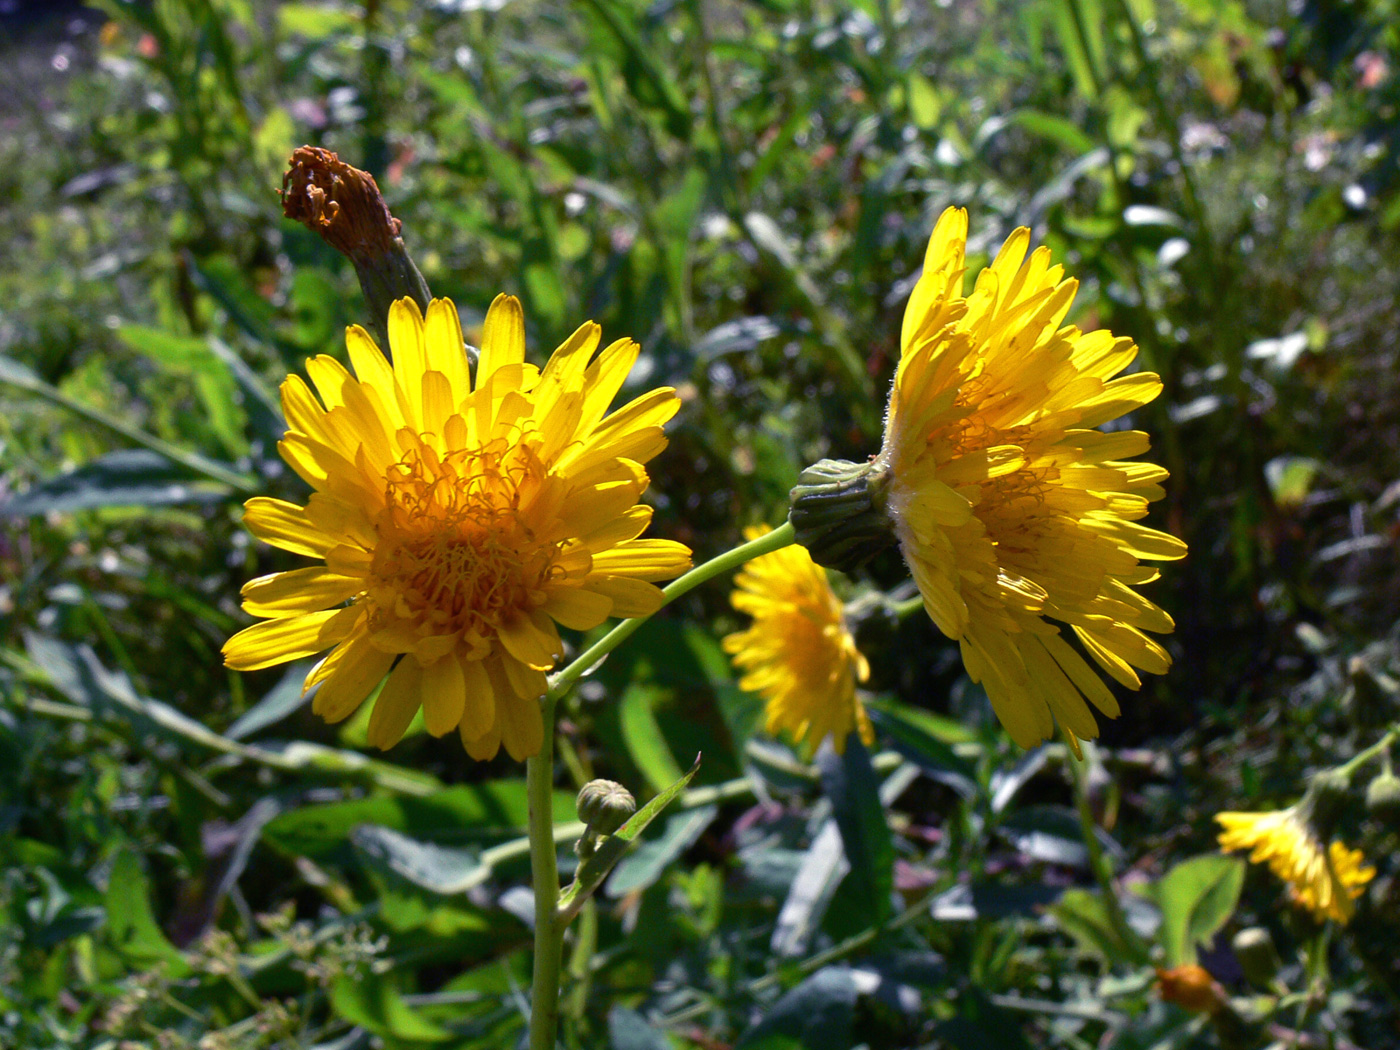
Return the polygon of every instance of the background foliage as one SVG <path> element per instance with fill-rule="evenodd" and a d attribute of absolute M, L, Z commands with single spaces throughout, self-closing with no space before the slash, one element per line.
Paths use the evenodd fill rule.
<path fill-rule="evenodd" d="M 97 5 L 0 5 L 0 400 L 0 1044 L 19 1047 L 504 1047 L 521 1036 L 529 977 L 522 771 L 505 759 L 484 766 L 420 732 L 386 755 L 366 753 L 362 721 L 328 729 L 299 704 L 300 669 L 240 676 L 222 670 L 218 646 L 240 624 L 239 583 L 293 563 L 240 530 L 241 499 L 254 492 L 296 498 L 299 483 L 277 460 L 276 383 L 311 353 L 343 354 L 342 326 L 365 318 L 351 268 L 309 232 L 281 219 L 275 188 L 293 146 L 322 144 L 375 174 L 431 287 L 478 321 L 498 290 L 521 295 L 540 356 L 588 316 L 645 345 L 635 384 L 678 386 L 686 403 L 653 474 L 654 530 L 710 556 L 736 543 L 745 523 L 779 520 L 798 470 L 825 454 L 859 459 L 875 451 L 903 305 L 934 216 L 949 203 L 970 207 L 976 253 L 1027 223 L 1082 282 L 1075 320 L 1133 336 L 1168 389 L 1139 419 L 1173 478 L 1153 521 L 1192 545 L 1150 594 L 1177 618 L 1172 674 L 1125 701 L 1077 792 L 1060 748 L 1018 753 L 928 621 L 872 615 L 861 624 L 880 738 L 874 753 L 804 756 L 756 733 L 756 701 L 737 690 L 716 638 L 738 625 L 717 585 L 671 607 L 580 689 L 567 707 L 556 819 L 572 820 L 572 790 L 597 773 L 650 796 L 704 751 L 700 777 L 574 925 L 563 1028 L 570 1048 L 1186 1047 L 1226 1037 L 1155 994 L 1150 966 L 1202 960 L 1232 993 L 1246 991 L 1228 936 L 1257 922 L 1278 942 L 1287 990 L 1236 1046 L 1314 1030 L 1317 1046 L 1386 1045 L 1397 1033 L 1399 903 L 1391 888 L 1393 832 L 1352 810 L 1344 830 L 1382 869 L 1355 923 L 1329 939 L 1288 907 L 1267 874 L 1213 855 L 1212 813 L 1288 804 L 1311 769 L 1341 761 L 1396 717 L 1400 442 L 1397 10 L 1391 0 L 1071 0 L 890 2 L 535 0 L 109 0 Z M 900 587 L 904 571 L 892 555 L 850 588 Z"/>

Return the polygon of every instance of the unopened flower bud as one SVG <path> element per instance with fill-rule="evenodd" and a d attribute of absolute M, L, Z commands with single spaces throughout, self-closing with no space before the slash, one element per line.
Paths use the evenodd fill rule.
<path fill-rule="evenodd" d="M 805 469 L 790 494 L 791 504 L 789 519 L 795 530 L 797 542 L 807 549 L 817 564 L 845 572 L 856 570 L 877 553 L 896 542 L 892 523 L 884 509 L 884 493 L 889 477 L 889 467 L 881 461 L 862 463 L 827 459 Z"/>
<path fill-rule="evenodd" d="M 1367 788 L 1365 801 L 1369 814 L 1378 821 L 1390 828 L 1400 828 L 1400 779 L 1388 767 L 1370 782 Z"/>
<path fill-rule="evenodd" d="M 1336 769 L 1325 769 L 1309 778 L 1307 790 L 1299 805 L 1299 812 L 1318 840 L 1325 841 L 1332 837 L 1338 819 L 1350 796 L 1350 777 Z"/>
<path fill-rule="evenodd" d="M 628 790 L 616 782 L 600 779 L 591 781 L 583 787 L 578 796 L 576 805 L 579 819 L 588 825 L 591 832 L 601 835 L 612 835 L 636 812 L 636 801 Z"/>
<path fill-rule="evenodd" d="M 1251 927 L 1240 931 L 1233 939 L 1232 948 L 1245 978 L 1257 988 L 1266 989 L 1271 987 L 1278 973 L 1281 964 L 1272 937 L 1265 928 Z"/>

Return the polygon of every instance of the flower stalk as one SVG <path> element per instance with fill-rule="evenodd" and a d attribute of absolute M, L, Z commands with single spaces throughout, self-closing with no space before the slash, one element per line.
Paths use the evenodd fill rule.
<path fill-rule="evenodd" d="M 752 541 L 742 544 L 691 570 L 662 589 L 663 606 L 712 578 L 734 569 L 752 559 L 787 546 L 795 541 L 795 532 L 790 522 Z M 550 678 L 550 695 L 556 700 L 563 696 L 573 684 L 595 667 L 619 645 L 634 633 L 650 616 L 643 616 L 625 620 L 581 654 L 565 668 Z"/>
<path fill-rule="evenodd" d="M 561 914 L 556 842 L 552 814 L 555 710 L 559 701 L 573 685 L 649 619 L 650 615 L 626 619 L 552 678 L 541 704 L 544 727 L 543 741 L 538 753 L 527 759 L 527 790 L 529 809 L 529 836 L 535 921 L 529 1050 L 554 1050 L 558 1024 L 563 931 L 573 913 Z M 786 524 L 758 539 L 739 546 L 689 571 L 661 590 L 666 604 L 705 582 L 763 554 L 786 547 L 794 541 L 793 526 Z"/>
<path fill-rule="evenodd" d="M 544 736 L 539 752 L 527 759 L 527 782 L 530 852 L 535 915 L 530 1034 L 529 1050 L 554 1050 L 558 1018 L 558 1002 L 562 954 L 562 927 L 557 914 L 559 883 L 553 821 L 553 769 L 555 696 L 552 692 L 543 699 Z"/>

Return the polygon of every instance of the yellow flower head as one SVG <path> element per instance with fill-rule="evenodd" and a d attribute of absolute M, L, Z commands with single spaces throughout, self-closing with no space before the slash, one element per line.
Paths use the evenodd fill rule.
<path fill-rule="evenodd" d="M 1306 813 L 1295 806 L 1281 811 L 1256 813 L 1246 812 L 1221 812 L 1215 818 L 1224 828 L 1217 839 L 1222 850 L 1252 849 L 1249 860 L 1254 863 L 1267 863 L 1276 876 L 1288 883 L 1296 902 L 1321 919 L 1330 918 L 1345 925 L 1354 913 L 1354 899 L 1360 896 L 1375 874 L 1375 868 L 1362 866 L 1363 856 L 1360 850 L 1351 850 L 1336 840 L 1325 850 L 1310 827 Z"/>
<path fill-rule="evenodd" d="M 586 631 L 608 618 L 650 614 L 663 603 L 655 582 L 687 570 L 690 551 L 674 541 L 639 539 L 653 513 L 637 501 L 649 482 L 642 465 L 667 445 L 661 427 L 679 407 L 671 388 L 657 389 L 606 415 L 640 350 L 632 340 L 618 340 L 593 359 L 601 329 L 587 322 L 559 347 L 542 371 L 525 362 L 524 318 L 517 299 L 499 295 L 486 315 L 478 364 L 472 376 L 456 309 L 448 300 L 433 301 L 424 318 L 410 298 L 394 303 L 388 321 L 392 366 L 362 327 L 346 333 L 354 376 L 329 355 L 306 362 L 320 400 L 298 375 L 290 375 L 280 389 L 289 430 L 279 447 L 283 457 L 314 490 L 305 507 L 267 498 L 248 500 L 244 522 L 253 534 L 274 546 L 324 561 L 323 565 L 268 575 L 243 586 L 244 611 L 268 619 L 233 636 L 223 647 L 228 666 L 248 671 L 332 650 L 306 681 L 319 687 L 312 709 L 331 723 L 348 717 L 388 673 L 370 717 L 368 741 L 384 749 L 398 742 L 421 705 L 427 730 L 438 736 L 457 729 L 467 751 L 478 760 L 494 756 L 502 743 L 517 761 L 539 751 L 543 729 L 538 700 L 562 648 L 556 624 Z"/>
<path fill-rule="evenodd" d="M 1137 670 L 1165 673 L 1169 655 L 1142 631 L 1170 632 L 1172 618 L 1132 589 L 1160 575 L 1139 561 L 1181 559 L 1187 548 L 1176 538 L 1136 523 L 1162 491 L 1163 468 L 1128 459 L 1148 449 L 1148 435 L 1139 431 L 1094 429 L 1152 400 L 1163 386 L 1155 374 L 1138 373 L 1114 379 L 1138 353 L 1132 340 L 1062 325 L 1078 286 L 1042 247 L 1027 256 L 1029 232 L 1016 229 L 966 298 L 962 294 L 968 216 L 962 209 L 947 209 L 938 222 L 903 320 L 902 352 L 890 399 L 883 447 L 874 467 L 888 472 L 886 508 L 928 614 L 945 635 L 958 641 L 968 674 L 984 685 L 998 718 L 1018 744 L 1027 748 L 1049 738 L 1057 721 L 1072 742 L 1097 737 L 1097 723 L 1084 699 L 1112 718 L 1120 711 L 1111 690 L 1051 621 L 1068 626 L 1092 659 L 1111 677 L 1132 689 L 1141 686 Z"/>
<path fill-rule="evenodd" d="M 856 682 L 868 679 L 869 669 L 844 621 L 842 604 L 831 589 L 825 570 L 814 563 L 804 547 L 793 545 L 750 561 L 736 577 L 732 605 L 754 619 L 749 629 L 723 638 L 724 649 L 733 655 L 733 663 L 746 672 L 739 683 L 742 688 L 758 693 L 766 700 L 766 729 L 771 734 L 785 728 L 799 744 L 806 741 L 815 747 L 829 734 L 839 754 L 853 728 L 867 745 L 873 742 L 873 730 L 855 691 Z M 763 526 L 746 529 L 745 537 L 752 541 L 770 530 Z"/>

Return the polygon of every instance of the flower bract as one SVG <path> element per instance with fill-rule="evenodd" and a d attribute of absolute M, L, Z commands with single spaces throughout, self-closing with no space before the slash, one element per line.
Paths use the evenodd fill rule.
<path fill-rule="evenodd" d="M 760 694 L 766 702 L 766 730 L 772 734 L 784 729 L 799 743 L 807 742 L 815 748 L 829 735 L 839 754 L 854 729 L 866 744 L 873 743 L 873 731 L 856 691 L 856 683 L 868 679 L 869 668 L 845 622 L 842 603 L 833 592 L 825 570 L 814 563 L 805 548 L 795 544 L 751 560 L 736 577 L 731 602 L 736 609 L 754 618 L 748 630 L 727 635 L 721 644 L 744 673 L 739 683 L 742 688 Z M 762 526 L 745 530 L 746 539 L 754 540 L 770 531 Z"/>
<path fill-rule="evenodd" d="M 1163 492 L 1164 468 L 1130 459 L 1150 446 L 1143 431 L 1096 429 L 1153 400 L 1163 386 L 1154 373 L 1120 375 L 1138 353 L 1132 340 L 1063 324 L 1078 286 L 1042 247 L 1028 254 L 1029 231 L 1016 229 L 966 297 L 963 292 L 967 230 L 966 211 L 949 208 L 938 221 L 903 319 L 901 356 L 888 407 L 884 444 L 874 466 L 889 473 L 885 507 L 928 614 L 943 633 L 958 642 L 968 675 L 983 684 L 998 718 L 1018 744 L 1027 748 L 1049 738 L 1058 722 L 1073 747 L 1099 732 L 1089 704 L 1110 717 L 1119 714 L 1118 702 L 1087 656 L 1108 676 L 1130 688 L 1140 687 L 1139 671 L 1164 673 L 1169 655 L 1143 632 L 1170 632 L 1172 618 L 1134 589 L 1159 576 L 1145 561 L 1178 559 L 1186 553 L 1182 541 L 1138 523 Z"/>
<path fill-rule="evenodd" d="M 1225 812 L 1217 814 L 1215 819 L 1224 829 L 1217 838 L 1222 850 L 1250 849 L 1250 862 L 1267 864 L 1275 875 L 1290 885 L 1296 902 L 1321 919 L 1329 918 L 1343 924 L 1350 920 L 1355 911 L 1354 900 L 1375 875 L 1375 868 L 1363 866 L 1363 854 L 1335 840 L 1326 849 L 1308 824 L 1307 816 L 1295 806 L 1284 810 L 1269 812 Z"/>
<path fill-rule="evenodd" d="M 656 389 L 607 414 L 640 350 L 632 340 L 618 340 L 596 355 L 601 329 L 585 323 L 556 351 L 542 370 L 525 362 L 524 318 L 517 299 L 500 295 L 486 315 L 478 364 L 470 366 L 455 306 L 435 299 L 423 316 L 410 298 L 392 304 L 388 326 L 392 364 L 358 325 L 346 333 L 353 374 L 329 355 L 306 362 L 315 393 L 298 375 L 289 376 L 280 389 L 288 430 L 278 448 L 313 491 L 305 506 L 258 497 L 246 504 L 245 525 L 263 541 L 323 563 L 251 580 L 242 590 L 245 611 L 267 619 L 229 638 L 223 649 L 228 666 L 249 671 L 331 650 L 306 681 L 318 688 L 312 709 L 330 722 L 347 718 L 383 679 L 368 725 L 369 742 L 384 749 L 398 742 L 421 707 L 428 732 L 439 736 L 456 729 L 473 758 L 491 758 L 502 745 L 517 761 L 539 751 L 543 729 L 538 699 L 546 692 L 546 674 L 563 653 L 558 626 L 587 631 L 609 617 L 649 615 L 664 601 L 654 583 L 687 570 L 690 551 L 678 542 L 640 538 L 653 513 L 637 501 L 649 482 L 642 465 L 666 447 L 662 427 L 680 404 L 670 388 Z"/>

